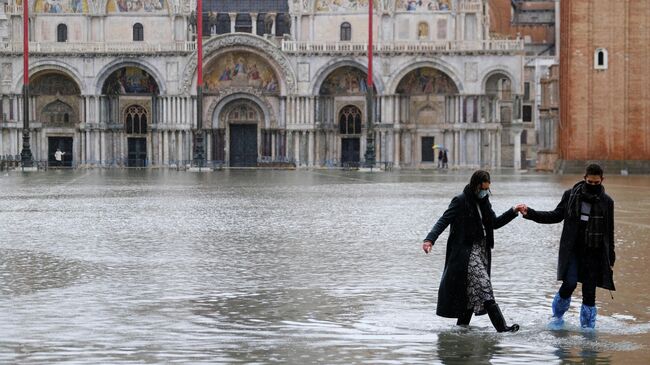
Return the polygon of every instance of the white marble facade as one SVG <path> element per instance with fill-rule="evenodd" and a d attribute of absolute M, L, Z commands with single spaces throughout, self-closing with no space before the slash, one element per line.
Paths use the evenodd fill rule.
<path fill-rule="evenodd" d="M 69 161 L 76 167 L 123 166 L 130 156 L 141 156 L 149 167 L 183 166 L 193 159 L 193 146 L 197 123 L 196 47 L 192 10 L 196 0 L 31 0 L 30 85 L 30 123 L 32 151 L 36 160 L 50 160 L 54 144 L 64 137 L 71 143 Z M 232 33 L 204 37 L 204 88 L 202 121 L 207 159 L 230 165 L 240 152 L 233 125 L 254 126 L 258 163 L 294 163 L 299 167 L 337 166 L 347 161 L 363 161 L 366 144 L 366 96 L 368 0 L 288 0 L 290 34 L 258 35 L 258 13 L 245 13 L 253 20 L 251 33 L 238 31 L 238 13 L 229 12 Z M 519 97 L 522 93 L 523 43 L 518 40 L 490 40 L 487 0 L 375 0 L 373 77 L 376 93 L 374 127 L 377 161 L 401 168 L 424 168 L 437 166 L 437 145 L 448 150 L 449 167 L 521 167 L 521 127 Z M 22 145 L 22 0 L 10 0 L 0 12 L 0 86 L 1 116 L 0 155 L 18 155 Z M 277 15 L 272 13 L 268 26 L 276 34 Z M 133 40 L 140 31 L 143 41 Z"/>

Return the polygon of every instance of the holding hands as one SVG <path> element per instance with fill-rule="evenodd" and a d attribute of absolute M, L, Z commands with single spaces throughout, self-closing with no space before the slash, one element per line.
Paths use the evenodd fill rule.
<path fill-rule="evenodd" d="M 513 208 L 514 211 L 521 213 L 522 216 L 526 216 L 528 212 L 528 208 L 526 204 L 520 203 L 516 205 Z"/>

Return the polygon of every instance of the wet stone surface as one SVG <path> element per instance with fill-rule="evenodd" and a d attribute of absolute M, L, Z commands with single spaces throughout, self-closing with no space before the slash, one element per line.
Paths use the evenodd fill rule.
<path fill-rule="evenodd" d="M 40 364 L 47 363 L 96 364 L 157 363 L 316 363 L 339 364 L 364 363 L 472 363 L 645 363 L 650 356 L 650 294 L 647 290 L 650 273 L 650 177 L 606 176 L 605 187 L 616 201 L 617 255 L 614 301 L 607 291 L 598 290 L 599 317 L 595 334 L 579 331 L 579 288 L 567 317 L 567 331 L 546 331 L 552 297 L 560 285 L 554 278 L 561 225 L 538 225 L 519 218 L 497 232 L 492 271 L 495 294 L 508 322 L 518 322 L 522 329 L 517 334 L 496 334 L 485 316 L 474 318 L 469 328 L 456 328 L 455 321 L 434 316 L 437 290 L 443 267 L 447 230 L 427 257 L 420 249 L 421 240 L 469 178 L 471 171 L 456 173 L 418 172 L 369 173 L 336 171 L 226 171 L 196 174 L 170 171 L 95 170 L 91 171 L 52 171 L 27 174 L 11 172 L 0 177 L 0 363 Z M 491 202 L 498 215 L 519 201 L 544 210 L 554 209 L 563 191 L 581 177 L 494 173 Z"/>

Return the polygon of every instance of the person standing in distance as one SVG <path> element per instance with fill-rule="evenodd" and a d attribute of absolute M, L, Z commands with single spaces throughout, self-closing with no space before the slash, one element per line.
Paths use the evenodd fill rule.
<path fill-rule="evenodd" d="M 598 164 L 590 164 L 586 168 L 583 180 L 576 183 L 572 188 L 565 191 L 560 202 L 553 211 L 537 211 L 529 207 L 523 210 L 522 214 L 525 218 L 539 223 L 552 224 L 564 221 L 560 242 L 557 272 L 557 280 L 562 280 L 562 285 L 554 297 L 552 304 L 552 318 L 548 328 L 561 329 L 564 323 L 563 316 L 570 306 L 572 293 L 576 288 L 578 282 L 582 283 L 582 304 L 580 312 L 580 324 L 583 329 L 595 329 L 597 310 L 595 305 L 596 287 L 600 287 L 611 291 L 615 290 L 613 278 L 613 267 L 616 259 L 614 241 L 614 200 L 605 191 L 603 185 L 603 169 Z"/>
<path fill-rule="evenodd" d="M 497 218 L 489 202 L 490 175 L 487 171 L 477 170 L 473 174 L 462 193 L 453 198 L 448 208 L 438 220 L 424 240 L 422 248 L 426 254 L 430 253 L 433 245 L 444 230 L 451 225 L 446 251 L 445 265 L 439 289 L 436 315 L 449 318 L 457 318 L 457 325 L 469 325 L 472 314 L 481 315 L 487 313 L 493 325 L 498 332 L 517 332 L 519 325 L 508 326 L 494 297 L 490 276 L 491 264 L 491 251 L 494 246 L 494 230 L 502 227 L 517 217 L 517 211 L 522 212 L 526 205 L 520 204 L 511 208 Z"/>

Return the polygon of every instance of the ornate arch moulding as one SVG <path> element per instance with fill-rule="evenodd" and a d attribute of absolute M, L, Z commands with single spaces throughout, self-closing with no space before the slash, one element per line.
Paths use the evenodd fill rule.
<path fill-rule="evenodd" d="M 211 120 L 211 128 L 226 127 L 221 125 L 220 116 L 226 106 L 235 101 L 240 100 L 247 100 L 252 102 L 261 109 L 264 117 L 264 123 L 267 128 L 275 124 L 277 125 L 277 120 L 273 111 L 273 108 L 266 98 L 265 95 L 255 88 L 245 87 L 247 88 L 227 88 L 218 93 L 209 106 L 207 110 L 204 114 L 204 120 Z"/>
<path fill-rule="evenodd" d="M 246 34 L 228 34 L 211 38 L 203 47 L 205 56 L 204 65 L 212 59 L 226 53 L 237 50 L 253 52 L 269 60 L 269 65 L 277 72 L 278 80 L 281 86 L 280 91 L 280 95 L 285 95 L 295 93 L 297 89 L 295 73 L 288 58 L 284 55 L 278 47 L 269 41 L 260 37 Z M 190 60 L 187 64 L 183 73 L 183 81 L 182 92 L 192 95 L 196 87 L 197 53 L 195 50 L 190 56 Z"/>
<path fill-rule="evenodd" d="M 367 64 L 359 62 L 352 58 L 346 59 L 335 59 L 327 63 L 318 69 L 315 73 L 316 77 L 310 87 L 311 95 L 318 96 L 322 85 L 330 74 L 339 68 L 348 66 L 357 68 L 367 74 L 368 70 Z M 386 89 L 380 75 L 376 71 L 373 75 L 373 82 L 377 92 L 377 95 L 382 95 Z M 379 70 L 381 66 L 373 61 L 373 66 L 375 70 Z"/>
<path fill-rule="evenodd" d="M 134 67 L 142 69 L 149 73 L 155 80 L 158 86 L 160 96 L 167 95 L 168 90 L 164 81 L 165 79 L 156 67 L 149 63 L 142 60 L 143 59 L 135 60 L 128 58 L 118 58 L 103 66 L 97 73 L 95 89 L 95 95 L 101 95 L 104 84 L 109 76 L 114 72 L 123 67 Z"/>
<path fill-rule="evenodd" d="M 410 72 L 419 68 L 432 68 L 440 71 L 448 76 L 455 83 L 460 95 L 464 92 L 464 85 L 461 78 L 457 75 L 461 74 L 454 66 L 438 59 L 426 58 L 418 58 L 413 61 L 408 61 L 400 65 L 397 69 L 398 71 L 389 76 L 390 79 L 387 90 L 391 95 L 396 94 L 396 90 L 403 78 Z"/>
<path fill-rule="evenodd" d="M 80 91 L 80 95 L 85 95 L 86 90 L 86 86 L 82 81 L 79 71 L 73 67 L 63 62 L 57 60 L 53 60 L 40 60 L 30 64 L 30 68 L 29 72 L 31 78 L 38 73 L 45 71 L 56 71 L 63 74 L 68 77 L 76 83 Z M 22 67 L 21 71 L 16 73 L 13 83 L 14 84 L 13 89 L 16 94 L 22 94 L 23 78 Z"/>

